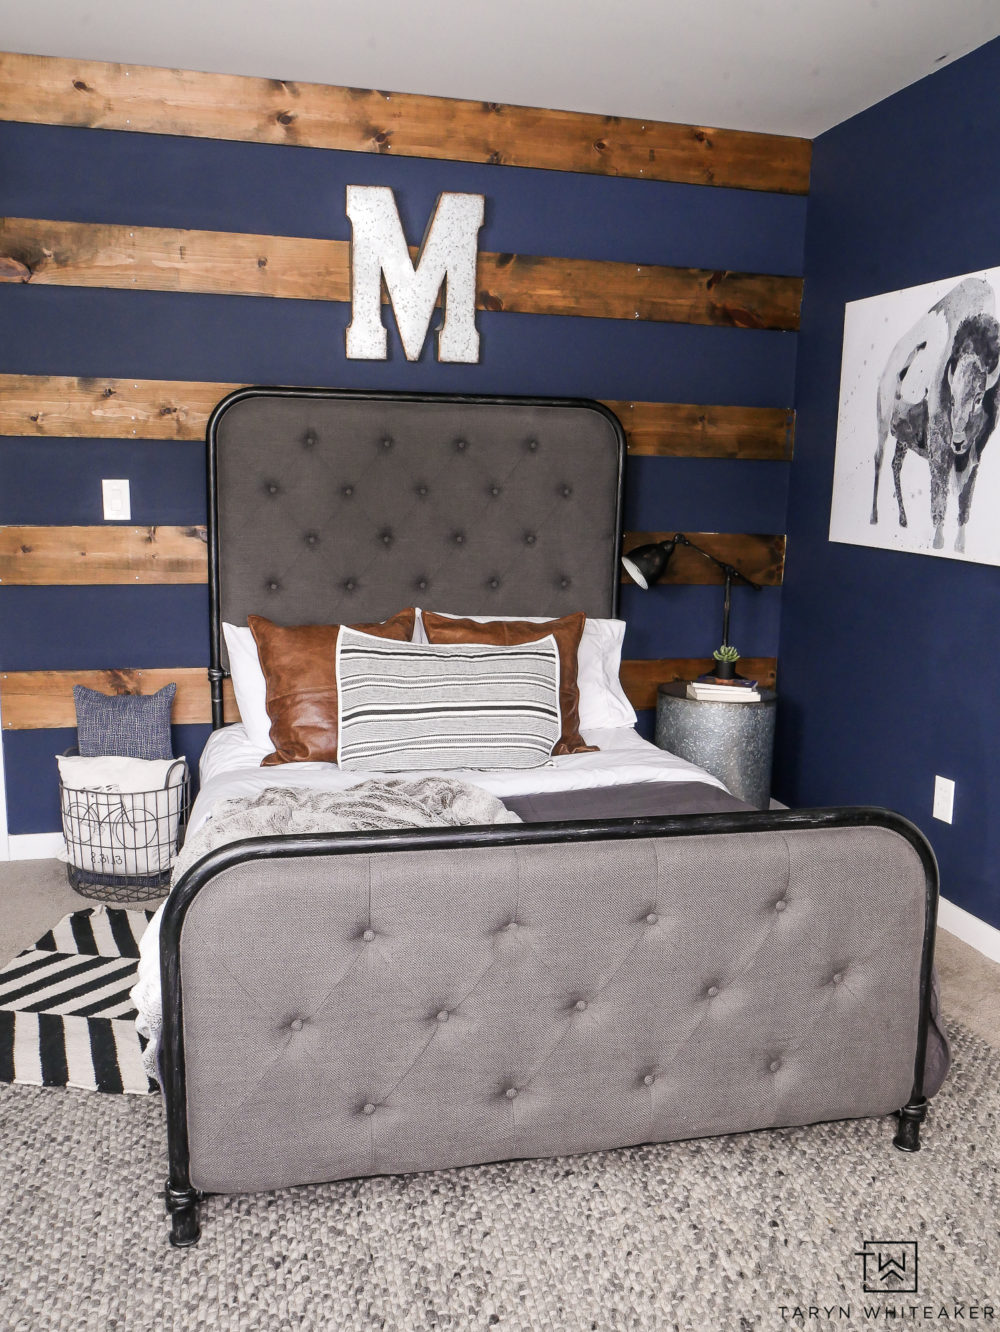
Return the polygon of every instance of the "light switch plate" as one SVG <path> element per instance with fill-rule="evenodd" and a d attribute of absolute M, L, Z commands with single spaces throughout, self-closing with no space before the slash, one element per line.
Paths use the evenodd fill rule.
<path fill-rule="evenodd" d="M 102 483 L 104 516 L 105 521 L 131 521 L 130 493 L 130 484 L 128 479 L 104 479 Z"/>
<path fill-rule="evenodd" d="M 938 775 L 935 779 L 934 794 L 932 811 L 933 817 L 941 821 L 951 824 L 953 820 L 955 781 Z"/>

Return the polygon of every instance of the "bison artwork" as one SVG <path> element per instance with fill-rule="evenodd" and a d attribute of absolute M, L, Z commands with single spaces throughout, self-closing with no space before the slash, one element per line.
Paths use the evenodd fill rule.
<path fill-rule="evenodd" d="M 883 370 L 877 390 L 877 438 L 874 461 L 874 485 L 870 523 L 879 524 L 879 484 L 887 442 L 894 445 L 891 466 L 899 526 L 905 528 L 908 522 L 901 486 L 901 472 L 908 453 L 913 452 L 928 463 L 934 550 L 943 549 L 945 519 L 950 493 L 957 496 L 957 532 L 953 549 L 960 554 L 965 551 L 965 538 L 982 452 L 996 426 L 1000 375 L 1000 326 L 995 315 L 994 289 L 984 278 L 970 277 L 959 282 L 929 309 L 896 344 Z"/>

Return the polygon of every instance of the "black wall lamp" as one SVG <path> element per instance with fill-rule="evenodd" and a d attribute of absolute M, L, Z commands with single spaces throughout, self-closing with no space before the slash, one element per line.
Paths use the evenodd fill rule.
<path fill-rule="evenodd" d="M 733 580 L 738 579 L 758 592 L 762 586 L 749 578 L 740 570 L 699 547 L 682 533 L 676 533 L 667 540 L 638 547 L 622 557 L 622 564 L 635 583 L 645 590 L 663 578 L 678 544 L 695 551 L 717 567 L 724 574 L 724 601 L 721 652 L 729 647 L 729 632 L 731 605 L 731 592 Z M 716 659 L 715 674 L 732 676 L 738 654 L 733 654 L 729 661 Z"/>

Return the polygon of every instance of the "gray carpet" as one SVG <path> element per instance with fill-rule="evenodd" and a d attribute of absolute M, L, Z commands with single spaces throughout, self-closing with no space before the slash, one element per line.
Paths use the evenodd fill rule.
<path fill-rule="evenodd" d="M 160 1192 L 166 1164 L 160 1100 L 9 1086 L 0 1088 L 0 1326 L 7 1332 L 163 1332 L 409 1329 L 615 1330 L 745 1332 L 790 1326 L 793 1306 L 851 1305 L 851 1327 L 865 1322 L 861 1303 L 932 1306 L 937 1327 L 942 1304 L 988 1304 L 1000 1311 L 1000 1140 L 1000 1054 L 963 1029 L 955 1028 L 955 1071 L 933 1105 L 922 1153 L 909 1157 L 890 1148 L 891 1121 L 852 1122 L 538 1162 L 511 1163 L 430 1175 L 316 1186 L 272 1195 L 208 1200 L 200 1246 L 182 1252 L 168 1248 Z M 859 1249 L 865 1239 L 919 1241 L 920 1295 L 862 1296 Z M 836 1324 L 813 1317 L 805 1325 L 825 1329 Z"/>

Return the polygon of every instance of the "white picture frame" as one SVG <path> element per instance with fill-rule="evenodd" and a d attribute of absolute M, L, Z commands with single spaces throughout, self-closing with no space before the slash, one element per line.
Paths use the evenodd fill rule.
<path fill-rule="evenodd" d="M 831 541 L 1000 565 L 1000 435 L 995 428 L 1000 407 L 1000 267 L 849 302 L 846 307 L 837 437 L 829 536 Z"/>

